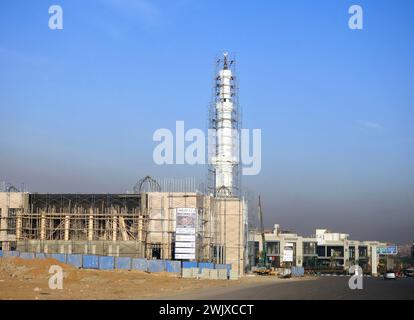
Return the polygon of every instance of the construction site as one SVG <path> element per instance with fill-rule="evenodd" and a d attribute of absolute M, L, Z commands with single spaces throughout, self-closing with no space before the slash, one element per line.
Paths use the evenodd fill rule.
<path fill-rule="evenodd" d="M 242 275 L 244 259 L 244 241 L 245 207 L 243 202 L 236 198 L 216 198 L 195 193 L 170 193 L 156 192 L 136 194 L 35 194 L 16 192 L 1 192 L 0 196 L 1 214 L 1 241 L 3 250 L 17 250 L 27 252 L 62 253 L 71 254 L 92 254 L 118 256 L 143 257 L 149 259 L 174 259 L 175 245 L 175 220 L 177 208 L 195 208 L 198 213 L 195 250 L 195 260 L 231 264 L 233 270 L 238 270 Z"/>
<path fill-rule="evenodd" d="M 210 156 L 208 170 L 208 188 L 203 192 L 198 191 L 192 178 L 179 178 L 173 181 L 157 180 L 149 176 L 143 178 L 134 186 L 134 192 L 115 194 L 62 194 L 27 192 L 9 185 L 5 186 L 0 194 L 0 250 L 7 251 L 15 250 L 36 253 L 89 254 L 106 256 L 205 262 L 231 265 L 231 269 L 238 277 L 243 276 L 246 256 L 247 226 L 247 203 L 241 195 L 239 153 L 240 112 L 238 106 L 237 84 L 235 72 L 235 61 L 226 53 L 216 61 L 216 75 L 213 81 L 213 95 L 209 113 L 209 129 L 214 131 L 213 152 Z M 178 221 L 180 214 L 180 226 Z"/>

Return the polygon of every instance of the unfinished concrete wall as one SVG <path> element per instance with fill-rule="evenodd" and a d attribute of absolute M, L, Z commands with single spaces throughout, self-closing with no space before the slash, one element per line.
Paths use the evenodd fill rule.
<path fill-rule="evenodd" d="M 154 246 L 159 246 L 161 250 L 160 254 L 162 259 L 173 259 L 173 246 L 175 234 L 176 208 L 196 208 L 201 212 L 203 209 L 203 203 L 199 201 L 199 195 L 195 193 L 179 193 L 159 192 L 145 193 L 147 201 L 145 210 L 148 217 L 148 227 L 146 231 L 147 252 L 147 256 L 152 257 Z"/>
<path fill-rule="evenodd" d="M 3 249 L 10 249 L 10 242 L 15 242 L 17 238 L 21 237 L 21 218 L 22 214 L 27 206 L 28 194 L 21 192 L 0 192 L 0 243 Z"/>
<path fill-rule="evenodd" d="M 243 274 L 244 270 L 244 261 L 245 241 L 244 222 L 245 224 L 244 215 L 245 209 L 243 200 L 236 198 L 215 198 L 215 210 L 217 218 L 217 237 L 216 242 L 224 247 L 224 263 L 232 265 L 232 270 L 236 272 L 239 276 Z"/>
<path fill-rule="evenodd" d="M 198 208 L 198 214 L 196 256 L 198 261 L 212 261 L 218 263 L 232 264 L 232 270 L 236 271 L 238 275 L 242 275 L 244 270 L 245 236 L 245 204 L 243 200 L 236 198 L 218 198 L 192 193 L 147 193 L 147 208 L 149 221 L 147 233 L 147 244 L 152 244 L 148 247 L 147 256 L 151 256 L 151 251 L 154 245 L 159 244 L 162 249 L 161 257 L 164 259 L 173 259 L 173 247 L 175 232 L 175 217 L 177 208 Z"/>
<path fill-rule="evenodd" d="M 89 254 L 109 256 L 124 257 L 122 256 L 139 258 L 144 256 L 144 243 L 137 241 L 88 241 L 72 240 L 68 241 L 62 240 L 31 240 L 25 239 L 17 242 L 17 250 L 24 252 L 47 253 L 81 254 Z"/>
<path fill-rule="evenodd" d="M 245 206 L 243 200 L 236 198 L 217 198 L 197 193 L 167 192 L 149 192 L 138 194 L 40 194 L 0 193 L 1 225 L 0 239 L 5 243 L 17 239 L 19 249 L 30 252 L 40 252 L 45 251 L 56 253 L 63 252 L 120 255 L 125 254 L 149 258 L 174 259 L 176 215 L 177 208 L 197 208 L 196 247 L 196 260 L 230 264 L 239 275 L 243 274 L 244 258 L 244 216 Z"/>

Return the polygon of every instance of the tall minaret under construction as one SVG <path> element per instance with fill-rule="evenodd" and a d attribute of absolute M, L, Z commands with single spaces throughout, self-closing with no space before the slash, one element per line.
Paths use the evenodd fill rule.
<path fill-rule="evenodd" d="M 234 69 L 235 64 L 234 60 L 230 59 L 227 53 L 223 53 L 223 58 L 217 60 L 217 65 L 218 69 L 215 80 L 215 93 L 214 102 L 211 108 L 210 121 L 210 129 L 215 130 L 215 146 L 211 160 L 213 176 L 214 194 L 217 196 L 233 197 L 238 196 L 239 188 L 239 179 L 238 175 L 239 161 L 239 117 Z"/>

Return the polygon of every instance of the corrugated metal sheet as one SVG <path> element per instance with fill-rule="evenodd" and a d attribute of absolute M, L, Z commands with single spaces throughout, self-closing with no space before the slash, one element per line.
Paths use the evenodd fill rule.
<path fill-rule="evenodd" d="M 165 271 L 165 261 L 163 260 L 149 260 L 148 263 L 148 271 L 151 272 L 160 272 Z"/>
<path fill-rule="evenodd" d="M 117 257 L 116 260 L 116 268 L 119 269 L 124 269 L 129 270 L 133 267 L 131 265 L 132 263 L 132 259 L 129 257 Z"/>
<path fill-rule="evenodd" d="M 82 255 L 78 254 L 68 254 L 67 257 L 67 263 L 74 266 L 78 268 L 81 268 L 82 266 Z"/>
<path fill-rule="evenodd" d="M 297 277 L 305 276 L 304 275 L 304 268 L 302 267 L 292 267 L 291 272 L 292 272 L 292 276 Z"/>
<path fill-rule="evenodd" d="M 98 256 L 88 255 L 83 255 L 82 267 L 84 268 L 91 269 L 98 269 L 99 267 L 99 261 Z"/>
<path fill-rule="evenodd" d="M 22 252 L 20 255 L 21 258 L 26 259 L 33 259 L 35 258 L 35 254 L 34 253 L 26 252 Z"/>
<path fill-rule="evenodd" d="M 176 273 L 180 273 L 181 271 L 181 262 L 179 261 L 166 261 L 166 271 L 169 272 Z"/>
<path fill-rule="evenodd" d="M 45 259 L 46 258 L 46 254 L 44 253 L 35 253 L 35 258 L 38 259 Z"/>
<path fill-rule="evenodd" d="M 112 270 L 114 269 L 115 261 L 114 257 L 106 256 L 99 256 L 99 269 L 106 270 Z"/>
<path fill-rule="evenodd" d="M 55 253 L 57 254 L 51 254 L 49 255 L 50 257 L 59 261 L 63 263 L 66 263 L 66 255 L 64 254 L 59 254 Z"/>
<path fill-rule="evenodd" d="M 182 268 L 196 268 L 197 266 L 197 262 L 191 261 L 183 261 L 182 264 Z"/>
<path fill-rule="evenodd" d="M 20 255 L 20 252 L 18 251 L 3 251 L 3 257 L 15 257 Z"/>
<path fill-rule="evenodd" d="M 146 259 L 142 258 L 133 258 L 132 261 L 132 269 L 146 271 L 148 270 L 148 261 Z"/>

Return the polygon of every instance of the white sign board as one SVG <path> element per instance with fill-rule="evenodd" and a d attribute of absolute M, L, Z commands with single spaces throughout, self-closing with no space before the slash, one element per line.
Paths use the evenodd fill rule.
<path fill-rule="evenodd" d="M 176 245 L 178 241 L 179 242 L 187 242 L 189 241 L 194 243 L 195 241 L 195 236 L 193 235 L 177 235 L 176 233 Z"/>
<path fill-rule="evenodd" d="M 193 242 L 176 242 L 175 245 L 176 247 L 183 248 L 195 248 L 195 243 Z"/>
<path fill-rule="evenodd" d="M 195 248 L 177 248 L 176 246 L 175 251 L 177 253 L 190 253 L 195 254 Z"/>
<path fill-rule="evenodd" d="M 293 250 L 284 250 L 283 258 L 283 262 L 293 262 Z"/>
<path fill-rule="evenodd" d="M 286 243 L 283 248 L 283 254 L 282 261 L 285 262 L 293 262 L 293 244 L 289 243 Z"/>
<path fill-rule="evenodd" d="M 176 234 L 189 234 L 194 235 L 195 233 L 195 228 L 176 228 Z"/>
<path fill-rule="evenodd" d="M 190 260 L 196 259 L 195 258 L 195 254 L 183 254 L 175 253 L 175 259 Z"/>
<path fill-rule="evenodd" d="M 195 259 L 195 245 L 197 218 L 197 208 L 176 208 L 176 226 L 175 233 L 176 237 L 175 248 L 175 259 Z"/>

